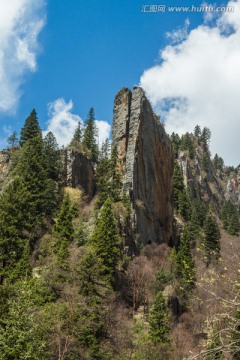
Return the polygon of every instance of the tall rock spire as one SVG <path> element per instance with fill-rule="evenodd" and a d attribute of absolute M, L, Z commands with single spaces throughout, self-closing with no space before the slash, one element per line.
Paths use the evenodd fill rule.
<path fill-rule="evenodd" d="M 148 100 L 145 95 L 144 91 L 139 87 L 135 87 L 132 93 L 128 88 L 122 88 L 116 96 L 114 106 L 114 116 L 112 132 L 112 142 L 113 146 L 117 145 L 123 179 L 123 187 L 126 192 L 129 192 L 135 214 L 136 224 L 136 231 L 139 237 L 139 241 L 145 244 L 153 242 L 159 243 L 164 242 L 169 243 L 172 236 L 173 210 L 172 203 L 172 188 L 173 156 L 171 143 L 163 127 L 160 123 L 159 119 L 154 113 Z"/>

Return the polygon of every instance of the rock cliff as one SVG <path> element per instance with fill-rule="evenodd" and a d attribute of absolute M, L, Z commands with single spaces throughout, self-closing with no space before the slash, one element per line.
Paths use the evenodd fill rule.
<path fill-rule="evenodd" d="M 88 197 L 90 201 L 95 194 L 94 170 L 92 166 L 91 162 L 85 155 L 78 151 L 73 149 L 67 149 L 63 151 L 64 171 L 64 179 L 65 185 L 74 188 L 81 188 Z"/>
<path fill-rule="evenodd" d="M 173 214 L 172 199 L 172 188 L 173 156 L 171 143 L 159 119 L 153 112 L 150 104 L 141 88 L 135 87 L 132 93 L 128 88 L 122 88 L 116 96 L 114 106 L 114 117 L 112 131 L 112 146 L 117 145 L 123 179 L 123 189 L 130 194 L 135 217 L 135 230 L 141 243 L 146 244 L 153 242 L 159 243 L 163 242 L 170 243 L 172 235 Z"/>

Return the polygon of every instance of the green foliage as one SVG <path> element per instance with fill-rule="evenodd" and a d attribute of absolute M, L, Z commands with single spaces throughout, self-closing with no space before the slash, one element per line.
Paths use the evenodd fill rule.
<path fill-rule="evenodd" d="M 207 350 L 207 354 L 204 356 L 204 360 L 222 360 L 224 359 L 224 355 L 221 349 L 222 344 L 219 329 L 216 328 L 218 327 L 213 327 L 209 335 L 206 350 Z"/>
<path fill-rule="evenodd" d="M 188 297 L 189 293 L 194 286 L 195 279 L 196 273 L 191 251 L 191 235 L 188 226 L 184 224 L 184 226 L 181 236 L 180 242 L 176 256 L 176 264 L 175 271 L 176 275 L 179 280 L 180 284 L 180 289 L 182 293 L 184 298 Z"/>
<path fill-rule="evenodd" d="M 112 212 L 112 207 L 111 200 L 109 199 L 105 201 L 105 202 L 98 215 L 96 222 L 95 228 L 91 237 L 90 242 L 95 250 L 97 255 L 102 263 L 104 273 L 111 275 L 115 272 L 115 269 L 120 257 L 120 253 L 119 240 L 117 231 L 116 226 L 116 222 Z"/>
<path fill-rule="evenodd" d="M 202 131 L 201 138 L 202 141 L 205 148 L 205 149 L 209 149 L 208 148 L 210 142 L 211 136 L 211 132 L 209 128 L 205 127 L 204 127 Z"/>
<path fill-rule="evenodd" d="M 187 189 L 185 188 L 182 171 L 178 163 L 176 162 L 175 162 L 173 178 L 173 182 L 174 202 L 174 206 L 177 211 L 180 215 L 182 215 L 185 220 L 190 220 L 191 216 L 191 202 Z"/>
<path fill-rule="evenodd" d="M 121 176 L 119 169 L 118 153 L 116 145 L 112 151 L 110 159 L 107 152 L 102 156 L 96 170 L 96 177 L 98 196 L 98 200 L 96 204 L 97 209 L 98 207 L 99 209 L 108 198 L 115 202 L 122 200 L 121 191 L 122 187 Z"/>
<path fill-rule="evenodd" d="M 209 171 L 209 163 L 210 159 L 209 161 L 209 156 L 208 152 L 205 152 L 203 155 L 202 162 L 202 164 L 203 172 L 204 170 L 207 174 Z"/>
<path fill-rule="evenodd" d="M 11 148 L 13 148 L 17 146 L 18 145 L 18 141 L 17 132 L 15 131 L 10 135 L 9 135 L 7 140 L 9 145 L 10 145 Z"/>
<path fill-rule="evenodd" d="M 222 158 L 217 155 L 219 154 L 215 154 L 213 161 L 214 166 L 216 170 L 222 170 L 223 168 L 224 162 Z"/>
<path fill-rule="evenodd" d="M 41 135 L 41 130 L 39 126 L 37 115 L 35 109 L 33 109 L 29 116 L 25 121 L 24 125 L 21 130 L 20 135 L 20 140 L 19 142 L 21 147 L 30 139 L 32 139 Z"/>
<path fill-rule="evenodd" d="M 31 223 L 37 223 L 41 222 L 44 216 L 51 215 L 55 211 L 57 204 L 57 189 L 55 184 L 52 179 L 49 178 L 46 168 L 43 140 L 42 140 L 41 136 L 37 136 L 37 137 L 30 139 L 24 144 L 20 158 L 17 166 L 15 172 L 22 180 L 29 194 L 28 197 L 28 205 L 26 211 L 31 212 Z"/>
<path fill-rule="evenodd" d="M 180 149 L 183 150 L 188 150 L 189 155 L 190 159 L 194 159 L 195 155 L 195 150 L 193 138 L 191 134 L 187 133 L 186 134 L 182 136 L 181 141 L 181 145 Z"/>
<path fill-rule="evenodd" d="M 179 194 L 184 192 L 185 190 L 184 181 L 182 171 L 178 163 L 179 162 L 175 162 L 174 168 L 173 181 L 174 199 L 174 206 L 178 211 L 179 207 Z"/>
<path fill-rule="evenodd" d="M 22 180 L 17 178 L 10 183 L 0 197 L 0 262 L 1 266 L 0 269 L 1 283 L 5 277 L 9 277 L 13 279 L 26 274 L 29 268 L 29 259 L 26 259 L 26 253 L 29 249 L 29 239 L 26 238 L 25 232 L 33 227 L 32 216 L 28 209 L 29 194 Z"/>
<path fill-rule="evenodd" d="M 93 249 L 89 249 L 84 255 L 81 260 L 78 271 L 79 275 L 78 279 L 80 291 L 81 294 L 86 297 L 88 302 L 98 301 L 102 299 L 104 295 L 109 288 L 108 279 L 103 273 L 103 268 L 101 260 L 97 256 Z"/>
<path fill-rule="evenodd" d="M 62 171 L 62 163 L 60 155 L 60 153 L 56 139 L 52 132 L 48 132 L 43 141 L 44 143 L 45 166 L 48 178 L 49 178 L 55 181 L 59 181 L 61 179 Z"/>
<path fill-rule="evenodd" d="M 155 278 L 154 289 L 156 293 L 160 291 L 163 291 L 167 284 L 169 284 L 173 279 L 173 274 L 168 271 L 166 271 L 162 266 L 157 272 Z"/>
<path fill-rule="evenodd" d="M 0 333 L 0 337 L 1 359 L 4 360 L 14 359 L 18 360 L 20 359 L 24 360 L 27 359 L 31 360 L 48 359 L 50 358 L 47 347 L 47 336 L 45 323 L 42 320 L 41 313 L 36 305 L 34 297 L 28 283 L 26 282 L 21 282 L 15 285 L 14 293 L 8 301 L 8 312 L 1 320 Z"/>
<path fill-rule="evenodd" d="M 229 200 L 230 201 L 226 201 L 224 205 L 223 204 L 221 214 L 221 218 L 223 225 L 224 229 L 226 229 L 230 235 L 238 235 L 239 231 L 239 225 L 240 227 L 239 220 L 239 212 L 237 206 L 236 206 Z"/>
<path fill-rule="evenodd" d="M 231 348 L 234 360 L 240 360 L 240 311 L 238 306 L 238 310 L 235 313 L 233 317 L 233 330 L 231 333 Z"/>
<path fill-rule="evenodd" d="M 68 256 L 69 255 L 68 251 L 68 247 L 69 243 L 73 240 L 74 236 L 74 230 L 72 222 L 73 218 L 72 206 L 70 200 L 70 199 L 68 192 L 65 196 L 61 206 L 61 208 L 57 217 L 57 220 L 53 230 L 53 233 L 57 240 L 56 246 L 55 249 L 57 255 L 60 260 L 65 260 Z"/>
<path fill-rule="evenodd" d="M 203 244 L 204 248 L 206 252 L 207 260 L 207 264 L 209 264 L 210 260 L 213 258 L 217 258 L 219 257 L 220 249 L 220 237 L 221 239 L 219 228 L 217 223 L 214 217 L 211 212 L 209 212 L 206 218 L 206 220 L 204 224 L 204 232 L 205 234 Z"/>
<path fill-rule="evenodd" d="M 149 332 L 149 336 L 153 343 L 155 344 L 168 343 L 171 341 L 169 336 L 170 330 L 169 321 L 170 317 L 166 303 L 165 299 L 161 291 L 159 291 L 156 296 L 154 302 L 153 306 L 150 311 L 149 322 L 150 327 Z"/>
<path fill-rule="evenodd" d="M 84 149 L 89 151 L 90 153 L 90 158 L 94 165 L 98 163 L 98 159 L 99 153 L 97 141 L 96 139 L 98 135 L 98 130 L 96 126 L 95 119 L 94 110 L 92 107 L 89 112 L 87 120 L 86 119 L 84 130 L 82 143 Z"/>
<path fill-rule="evenodd" d="M 173 150 L 175 160 L 176 158 L 177 160 L 179 152 L 181 145 L 181 140 L 179 135 L 174 133 L 174 131 L 170 137 L 170 141 L 171 139 Z"/>
<path fill-rule="evenodd" d="M 72 139 L 70 143 L 70 147 L 78 147 L 80 143 L 81 144 L 82 137 L 82 133 L 81 124 L 79 120 L 78 124 L 77 128 L 76 128 Z"/>
<path fill-rule="evenodd" d="M 196 125 L 194 129 L 194 134 L 198 139 L 201 135 L 201 129 L 199 125 Z"/>

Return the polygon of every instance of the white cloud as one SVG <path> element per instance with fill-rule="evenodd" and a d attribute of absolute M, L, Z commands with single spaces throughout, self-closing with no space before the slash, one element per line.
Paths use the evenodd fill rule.
<path fill-rule="evenodd" d="M 109 138 L 111 130 L 111 126 L 107 121 L 101 120 L 96 120 L 96 125 L 98 129 L 98 140 L 100 146 L 107 138 Z"/>
<path fill-rule="evenodd" d="M 240 125 L 240 104 L 239 100 L 240 88 L 240 73 L 239 69 L 240 59 L 240 1 L 229 2 L 228 6 L 234 6 L 234 12 L 222 14 L 212 26 L 207 25 L 205 16 L 205 23 L 192 30 L 180 43 L 169 45 L 160 52 L 161 63 L 145 71 L 141 77 L 140 84 L 145 90 L 155 109 L 164 118 L 166 125 L 166 130 L 170 133 L 174 131 L 181 134 L 193 130 L 195 125 L 208 126 L 212 132 L 211 149 L 213 154 L 217 152 L 225 161 L 229 165 L 238 165 L 240 161 L 239 141 Z"/>
<path fill-rule="evenodd" d="M 49 121 L 48 119 L 47 123 L 47 130 L 43 132 L 45 136 L 50 130 L 54 134 L 56 138 L 59 145 L 67 146 L 70 142 L 72 138 L 79 121 L 80 121 L 83 126 L 83 121 L 80 116 L 72 113 L 73 107 L 73 103 L 71 99 L 67 104 L 63 98 L 60 98 L 48 104 Z M 96 120 L 96 124 L 98 128 L 99 134 L 98 139 L 100 146 L 104 140 L 109 137 L 111 128 L 110 124 L 105 121 L 101 120 Z"/>
<path fill-rule="evenodd" d="M 39 49 L 37 38 L 45 22 L 45 13 L 44 15 L 45 4 L 45 0 L 0 0 L 0 85 L 0 111 L 5 112 L 14 112 L 21 94 L 21 86 L 24 81 L 25 75 L 29 72 L 35 72 L 37 65 L 36 60 L 36 56 Z"/>

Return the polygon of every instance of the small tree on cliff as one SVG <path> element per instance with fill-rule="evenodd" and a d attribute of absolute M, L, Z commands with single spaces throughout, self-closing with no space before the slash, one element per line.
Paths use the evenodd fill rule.
<path fill-rule="evenodd" d="M 98 135 L 98 130 L 96 126 L 95 119 L 94 109 L 90 108 L 87 119 L 85 123 L 85 125 L 82 143 L 84 148 L 90 152 L 90 159 L 92 160 L 93 164 L 97 164 L 98 163 L 98 159 L 99 153 L 97 141 L 96 139 Z"/>
<path fill-rule="evenodd" d="M 220 249 L 220 239 L 221 237 L 218 225 L 215 219 L 210 211 L 209 212 L 206 218 L 206 220 L 204 226 L 204 232 L 205 234 L 203 244 L 207 257 L 207 264 L 209 264 L 210 260 L 213 258 L 217 258 L 219 257 Z"/>

